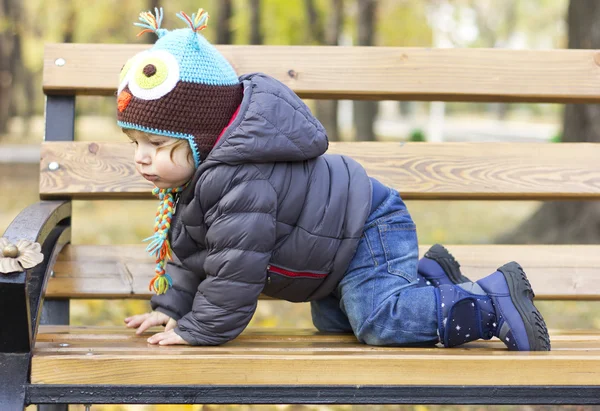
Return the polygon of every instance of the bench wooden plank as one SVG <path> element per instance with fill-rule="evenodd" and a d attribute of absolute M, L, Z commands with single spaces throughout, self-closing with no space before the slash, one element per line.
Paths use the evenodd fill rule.
<path fill-rule="evenodd" d="M 37 341 L 48 343 L 52 342 L 59 343 L 83 343 L 93 340 L 103 341 L 104 343 L 112 341 L 126 343 L 131 340 L 137 340 L 137 337 L 132 330 L 124 328 L 124 326 L 80 326 L 58 325 L 41 325 Z M 249 340 L 257 342 L 279 342 L 283 341 L 298 342 L 315 341 L 337 343 L 350 342 L 355 343 L 356 339 L 353 334 L 327 334 L 318 332 L 314 329 L 292 328 L 288 329 L 282 328 L 269 328 L 253 326 L 249 326 L 241 335 L 231 342 Z M 600 339 L 600 331 L 590 330 L 583 331 L 579 330 L 579 338 Z M 143 335 L 150 335 L 165 329 L 160 327 L 153 327 Z M 569 334 L 570 338 L 575 338 L 575 332 Z"/>
<path fill-rule="evenodd" d="M 40 335 L 37 341 L 55 342 L 86 341 L 84 340 L 95 339 L 106 341 L 113 339 L 124 341 L 135 337 L 132 330 L 126 330 L 123 326 L 51 325 L 39 325 Z M 341 334 L 322 333 L 310 328 L 269 328 L 257 326 L 249 326 L 237 339 L 246 339 L 266 341 L 313 341 L 313 340 L 337 342 L 344 341 L 357 341 L 352 334 Z M 551 333 L 554 340 L 593 341 L 600 339 L 600 329 L 553 329 Z M 147 332 L 151 334 L 155 331 L 160 331 L 163 327 L 153 327 Z"/>
<path fill-rule="evenodd" d="M 124 347 L 139 343 L 139 336 L 135 335 L 134 331 L 121 326 L 67 326 L 41 325 L 37 343 L 44 343 L 44 350 L 57 350 L 64 347 L 59 344 L 67 344 L 73 351 L 102 344 L 105 348 L 118 349 L 117 345 Z M 349 344 L 356 345 L 357 340 L 353 334 L 331 334 L 318 332 L 314 329 L 295 328 L 291 329 L 279 328 L 267 328 L 252 326 L 244 331 L 240 336 L 226 345 L 227 349 L 236 348 L 267 343 L 288 343 L 297 344 L 301 343 L 322 344 L 335 344 L 341 347 Z M 600 342 L 600 330 L 596 329 L 576 330 L 557 330 L 550 330 L 553 342 L 561 341 L 562 346 L 577 343 L 585 346 Z M 142 335 L 149 336 L 164 329 L 160 327 L 154 327 Z M 497 347 L 504 347 L 499 341 L 495 340 L 480 341 L 476 344 L 501 344 Z M 213 347 L 218 350 L 225 346 Z M 364 349 L 364 345 L 358 345 Z"/>
<path fill-rule="evenodd" d="M 295 339 L 291 331 L 286 332 L 285 338 L 265 339 L 263 332 L 246 331 L 238 339 L 219 347 L 152 346 L 145 342 L 149 333 L 136 337 L 131 330 L 112 330 L 100 339 L 98 329 L 88 330 L 93 339 L 69 338 L 69 328 L 63 327 L 64 333 L 57 340 L 56 328 L 49 330 L 41 327 L 32 362 L 31 382 L 37 384 L 130 384 L 153 385 L 168 381 L 168 384 L 262 385 L 266 384 L 289 385 L 303 384 L 320 385 L 448 385 L 450 381 L 455 385 L 597 385 L 600 380 L 600 351 L 597 333 L 592 332 L 585 338 L 577 334 L 570 338 L 566 333 L 554 339 L 553 352 L 517 353 L 507 351 L 499 340 L 475 342 L 456 349 L 378 347 L 359 344 L 352 336 L 322 335 L 299 330 L 299 338 Z M 156 362 L 169 361 L 169 368 L 156 367 Z M 480 373 L 491 366 L 495 369 L 493 373 Z M 79 329 L 80 334 L 87 330 Z"/>
<path fill-rule="evenodd" d="M 599 102 L 600 68 L 600 56 L 598 50 L 511 50 L 489 49 L 452 49 L 372 47 L 283 46 L 217 46 L 239 74 L 259 71 L 264 72 L 282 81 L 304 98 L 370 99 L 387 99 L 469 101 Z M 46 94 L 59 93 L 109 95 L 115 92 L 118 84 L 118 73 L 128 58 L 150 46 L 143 45 L 82 44 L 50 44 L 45 46 L 43 87 Z M 57 59 L 63 59 L 65 65 L 56 65 Z"/>
<path fill-rule="evenodd" d="M 385 143 L 381 142 L 347 143 L 331 143 L 329 152 L 349 155 L 364 165 L 370 175 L 399 190 L 404 199 L 600 199 L 600 144 L 589 143 L 551 144 L 529 143 Z M 127 143 L 47 142 L 42 145 L 40 169 L 40 195 L 44 198 L 69 197 L 76 199 L 150 198 L 152 185 L 135 172 L 133 159 L 133 147 Z M 50 170 L 48 165 L 53 162 L 59 163 L 58 170 Z"/>
<path fill-rule="evenodd" d="M 536 298 L 542 300 L 600 300 L 600 245 L 447 245 L 448 248 L 461 264 L 461 270 L 474 281 L 492 272 L 498 267 L 509 261 L 518 261 L 524 268 L 536 293 Z M 148 299 L 151 295 L 147 287 L 154 271 L 154 263 L 145 251 L 145 244 L 135 245 L 92 246 L 88 245 L 67 245 L 59 256 L 54 268 L 54 276 L 49 280 L 46 294 L 46 298 L 123 298 Z M 428 249 L 430 245 L 420 245 L 420 256 Z"/>
<path fill-rule="evenodd" d="M 359 353 L 388 352 L 390 347 L 367 347 L 359 342 L 350 334 L 346 340 L 341 338 L 337 341 L 329 339 L 322 339 L 317 336 L 296 340 L 292 337 L 284 340 L 245 339 L 239 338 L 220 346 L 202 347 L 202 354 L 244 354 L 251 351 L 264 354 L 284 355 L 292 350 L 296 352 L 339 351 Z M 40 340 L 36 343 L 39 355 L 71 355 L 79 353 L 98 352 L 105 354 L 122 355 L 148 355 L 154 353 L 156 347 L 142 345 L 152 333 L 147 333 L 141 336 L 136 336 L 133 331 L 129 331 L 129 338 L 124 341 L 111 338 L 104 340 L 75 341 L 68 338 L 48 342 Z M 567 355 L 569 351 L 585 351 L 587 355 L 600 355 L 599 337 L 584 339 L 579 338 L 574 340 L 564 337 L 553 341 L 553 346 L 557 346 L 556 351 L 558 356 Z M 488 354 L 492 351 L 502 351 L 507 349 L 500 340 L 491 340 L 472 343 L 465 347 L 461 348 L 467 356 L 481 354 Z M 196 354 L 187 347 L 176 346 L 168 352 L 173 355 L 191 355 Z M 421 348 L 430 351 L 439 347 Z M 452 355 L 456 353 L 438 353 L 442 355 Z M 411 351 L 404 347 L 403 351 Z"/>

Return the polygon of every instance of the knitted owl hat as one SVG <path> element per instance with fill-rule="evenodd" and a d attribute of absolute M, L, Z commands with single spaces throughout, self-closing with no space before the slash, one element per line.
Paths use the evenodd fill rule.
<path fill-rule="evenodd" d="M 176 15 L 190 27 L 169 31 L 161 28 L 163 13 L 162 9 L 155 9 L 155 16 L 150 12 L 142 12 L 139 19 L 143 23 L 133 23 L 145 29 L 137 35 L 153 31 L 158 37 L 157 42 L 148 50 L 141 52 L 129 59 L 121 71 L 118 92 L 117 123 L 123 128 L 188 140 L 196 168 L 209 153 L 241 103 L 243 95 L 243 89 L 234 70 L 228 62 L 199 32 L 205 28 L 209 15 L 201 9 L 190 17 L 181 11 Z M 185 186 L 163 189 L 154 188 L 153 193 L 160 200 L 155 219 L 154 234 L 144 241 L 151 241 L 146 250 L 156 259 L 155 277 L 151 280 L 149 288 L 159 294 L 165 293 L 172 284 L 172 280 L 165 270 L 166 262 L 171 259 L 171 249 L 168 236 L 175 205 L 175 197 Z"/>
<path fill-rule="evenodd" d="M 170 31 L 161 28 L 163 13 L 162 9 L 155 9 L 155 16 L 150 12 L 142 12 L 139 19 L 143 23 L 133 23 L 145 29 L 138 36 L 147 32 L 154 32 L 159 38 L 150 49 L 139 53 L 128 60 L 121 72 L 118 90 L 118 103 L 117 118 L 119 126 L 144 132 L 189 140 L 196 167 L 208 154 L 240 104 L 243 96 L 243 89 L 232 66 L 199 32 L 205 28 L 209 15 L 201 9 L 190 17 L 182 11 L 176 15 L 190 27 Z"/>

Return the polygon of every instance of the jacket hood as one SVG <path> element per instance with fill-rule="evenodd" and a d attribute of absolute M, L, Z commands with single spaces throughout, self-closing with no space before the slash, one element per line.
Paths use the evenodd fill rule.
<path fill-rule="evenodd" d="M 244 96 L 237 116 L 223 134 L 204 162 L 207 166 L 213 162 L 230 164 L 276 162 L 303 161 L 317 157 L 325 153 L 328 147 L 328 139 L 324 128 L 300 98 L 284 84 L 273 78 L 261 73 L 254 73 L 241 76 L 240 80 L 244 88 Z"/>

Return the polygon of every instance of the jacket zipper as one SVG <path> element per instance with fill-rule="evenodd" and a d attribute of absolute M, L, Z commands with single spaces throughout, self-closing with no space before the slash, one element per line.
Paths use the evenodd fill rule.
<path fill-rule="evenodd" d="M 267 267 L 267 271 L 279 274 L 285 276 L 295 278 L 321 278 L 325 277 L 329 274 L 327 273 L 304 272 L 298 271 L 294 271 L 286 269 L 269 264 Z M 269 284 L 271 282 L 270 276 L 268 276 L 267 280 Z"/>
<path fill-rule="evenodd" d="M 175 199 L 173 209 L 173 214 L 175 214 L 177 209 L 178 203 L 180 199 L 180 193 L 177 193 L 175 197 Z"/>

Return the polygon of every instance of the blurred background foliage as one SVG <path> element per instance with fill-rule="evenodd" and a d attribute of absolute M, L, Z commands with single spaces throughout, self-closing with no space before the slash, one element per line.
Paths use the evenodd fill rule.
<path fill-rule="evenodd" d="M 208 29 L 203 32 L 210 41 L 243 44 L 257 43 L 294 45 L 305 44 L 360 44 L 359 30 L 369 28 L 368 45 L 425 47 L 434 45 L 448 47 L 481 47 L 544 48 L 565 47 L 566 41 L 565 12 L 568 0 L 295 0 L 203 0 L 201 5 L 212 14 Z M 0 0 L 0 67 L 2 90 L 0 107 L 0 134 L 8 133 L 10 119 L 27 119 L 43 113 L 44 96 L 40 93 L 44 44 L 51 42 L 110 43 L 153 41 L 151 34 L 136 39 L 138 28 L 132 25 L 141 10 L 152 9 L 159 4 L 156 0 L 106 0 L 84 3 L 73 0 Z M 169 28 L 181 27 L 181 22 L 174 16 L 180 9 L 191 13 L 198 8 L 198 1 L 178 0 L 164 3 L 165 17 L 164 27 Z M 111 114 L 111 104 L 106 103 L 99 112 L 96 100 L 79 102 L 79 113 Z M 486 105 L 451 103 L 450 110 L 487 110 Z M 334 15 L 338 15 L 339 25 L 331 21 Z M 536 110 L 535 105 L 529 105 L 528 110 Z"/>
<path fill-rule="evenodd" d="M 499 47 L 519 49 L 600 48 L 600 41 L 594 38 L 600 19 L 596 0 L 503 0 L 201 0 L 172 0 L 160 4 L 165 10 L 164 28 L 182 27 L 175 15 L 180 9 L 192 14 L 200 5 L 211 14 L 209 28 L 202 33 L 214 43 L 250 44 L 436 47 Z M 101 0 L 90 2 L 70 0 L 0 0 L 0 191 L 14 194 L 0 196 L 0 233 L 4 230 L 21 209 L 37 200 L 39 145 L 43 138 L 44 97 L 41 85 L 44 44 L 54 42 L 101 43 L 125 43 L 154 42 L 151 35 L 135 37 L 139 30 L 132 25 L 139 12 L 159 5 L 156 0 Z M 326 127 L 331 140 L 448 141 L 523 141 L 545 143 L 576 140 L 573 132 L 563 128 L 564 106 L 554 104 L 442 103 L 410 102 L 341 102 L 309 101 L 309 105 Z M 507 242 L 572 242 L 575 237 L 598 243 L 599 229 L 592 222 L 600 220 L 595 214 L 580 214 L 582 204 L 573 204 L 573 215 L 577 215 L 578 224 L 569 219 L 556 227 L 559 235 L 565 224 L 589 226 L 585 237 L 578 231 L 571 237 L 558 239 L 528 228 L 535 235 L 524 239 L 518 236 L 519 229 L 533 220 L 538 213 L 552 205 L 539 202 L 431 201 L 410 201 L 408 205 L 417 224 L 420 243 L 472 244 Z M 138 243 L 151 229 L 155 208 L 154 201 L 120 201 L 117 213 L 109 202 L 76 201 L 74 205 L 73 244 Z M 592 407 L 415 406 L 93 406 L 94 410 L 339 410 L 531 410 L 584 410 Z M 115 102 L 113 98 L 87 97 L 77 101 L 76 139 L 83 141 L 124 141 L 114 121 Z M 146 301 L 105 302 L 101 301 L 74 301 L 71 306 L 71 323 L 78 325 L 120 325 L 125 316 L 146 311 L 150 307 Z M 569 327 L 600 328 L 600 305 L 596 302 L 541 302 L 540 307 L 551 328 Z M 308 304 L 262 301 L 250 327 L 312 327 Z M 594 141 L 600 138 L 591 128 L 576 133 L 579 140 Z M 583 27 L 578 44 L 568 37 L 569 25 Z M 589 23 L 572 9 L 589 15 Z"/>

